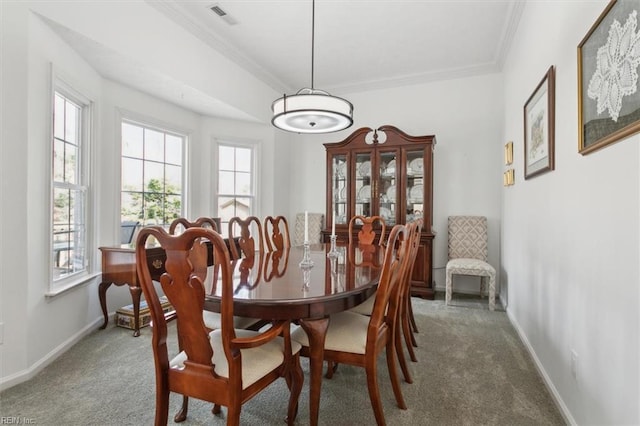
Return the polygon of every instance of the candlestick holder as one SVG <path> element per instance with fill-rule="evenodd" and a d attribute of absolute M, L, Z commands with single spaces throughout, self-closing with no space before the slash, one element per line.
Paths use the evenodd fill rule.
<path fill-rule="evenodd" d="M 311 270 L 313 267 L 313 265 L 309 266 L 301 266 L 301 268 L 303 272 L 303 281 L 302 290 L 305 294 L 309 291 L 310 287 Z"/>
<path fill-rule="evenodd" d="M 336 247 L 336 243 L 337 237 L 336 235 L 331 235 L 330 238 L 330 249 L 328 253 L 327 252 L 327 257 L 331 259 L 332 258 L 336 258 L 340 255 Z"/>
<path fill-rule="evenodd" d="M 305 241 L 303 247 L 303 258 L 299 264 L 300 268 L 310 268 L 314 266 L 314 262 L 313 261 L 310 257 L 310 245 L 308 241 Z"/>

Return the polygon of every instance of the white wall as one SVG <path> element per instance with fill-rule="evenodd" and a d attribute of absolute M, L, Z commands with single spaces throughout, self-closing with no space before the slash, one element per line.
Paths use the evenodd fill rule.
<path fill-rule="evenodd" d="M 412 135 L 435 135 L 437 142 L 434 155 L 434 197 L 433 228 L 436 233 L 434 244 L 434 279 L 439 290 L 445 287 L 444 269 L 447 259 L 447 216 L 461 214 L 474 214 L 487 216 L 489 221 L 489 261 L 495 265 L 499 265 L 501 199 L 503 147 L 502 132 L 502 80 L 499 74 L 451 80 L 397 88 L 345 95 L 354 105 L 354 125 L 349 130 L 327 135 L 309 135 L 292 144 L 292 175 L 298 177 L 292 181 L 290 216 L 303 210 L 325 213 L 326 173 L 326 152 L 323 143 L 341 141 L 356 129 L 363 127 L 376 128 L 389 123 Z M 479 292 L 479 281 L 456 276 L 455 291 Z"/>
<path fill-rule="evenodd" d="M 504 70 L 505 98 L 504 140 L 514 140 L 516 176 L 515 186 L 503 190 L 502 265 L 502 284 L 508 295 L 508 314 L 529 346 L 569 420 L 578 424 L 626 425 L 640 424 L 639 359 L 640 318 L 639 241 L 640 139 L 637 135 L 585 156 L 578 154 L 577 113 L 577 46 L 605 7 L 608 1 L 590 2 L 528 2 L 526 6 Z M 556 65 L 556 170 L 525 181 L 523 177 L 523 106 L 550 65 Z M 578 354 L 577 380 L 571 375 L 571 350 Z"/>
<path fill-rule="evenodd" d="M 39 15 L 47 13 L 81 27 L 92 21 L 91 30 L 104 41 L 109 38 L 106 28 L 111 28 L 114 43 L 127 43 L 121 36 L 125 33 L 137 41 L 140 29 L 114 25 L 122 13 L 118 8 L 125 3 L 113 3 L 116 7 L 100 14 L 91 9 L 57 2 L 1 2 L 2 67 L 1 166 L 2 190 L 0 255 L 0 320 L 4 325 L 4 338 L 0 348 L 0 390 L 28 379 L 82 337 L 102 323 L 97 287 L 100 269 L 100 257 L 98 249 L 92 259 L 96 276 L 83 285 L 53 297 L 44 297 L 48 290 L 49 252 L 48 248 L 50 168 L 47 160 L 50 149 L 51 103 L 51 63 L 57 75 L 95 102 L 95 161 L 92 172 L 96 185 L 96 202 L 94 247 L 117 244 L 119 234 L 120 118 L 124 116 L 146 120 L 188 134 L 188 185 L 187 215 L 211 215 L 211 140 L 221 135 L 258 141 L 265 176 L 259 176 L 260 191 L 271 194 L 276 184 L 281 186 L 284 172 L 276 172 L 274 131 L 269 125 L 208 118 L 102 78 L 95 70 L 57 35 Z M 219 76 L 233 75 L 224 90 L 237 85 L 252 93 L 239 102 L 251 114 L 254 107 L 268 105 L 278 95 L 265 85 L 254 87 L 256 80 L 223 67 L 227 62 L 216 68 Z M 143 2 L 127 2 L 125 7 L 133 7 L 139 23 L 149 23 L 148 32 L 165 35 L 173 31 L 164 18 L 156 16 L 150 6 L 151 24 L 144 20 Z M 107 293 L 108 312 L 130 303 L 129 288 L 112 286 Z M 276 196 L 261 199 L 261 207 L 270 212 L 275 208 Z M 186 80 L 197 82 L 201 76 L 181 69 L 174 70 Z M 192 62 L 187 65 L 202 72 L 211 64 L 209 56 L 202 67 Z M 280 196 L 288 206 L 288 197 L 285 190 Z M 31 13 L 30 6 L 38 10 L 39 14 Z M 163 49 L 175 46 L 168 42 Z M 210 85 L 202 90 L 213 90 Z"/>
<path fill-rule="evenodd" d="M 27 101 L 28 39 L 23 34 L 28 27 L 28 14 L 23 8 L 13 4 L 1 5 L 0 22 L 0 50 L 3 56 L 0 66 L 1 89 L 0 142 L 0 179 L 2 194 L 0 206 L 0 225 L 1 229 L 0 248 L 0 319 L 4 329 L 3 343 L 0 347 L 0 377 L 5 378 L 27 367 L 28 342 L 26 316 L 26 301 L 28 289 L 24 282 L 27 268 L 27 245 L 26 236 L 18 230 L 27 228 L 27 202 L 26 185 L 28 172 L 27 157 L 27 140 L 28 134 Z M 4 60 L 6 54 L 11 56 L 12 61 Z M 17 186 L 15 182 L 25 182 Z"/>

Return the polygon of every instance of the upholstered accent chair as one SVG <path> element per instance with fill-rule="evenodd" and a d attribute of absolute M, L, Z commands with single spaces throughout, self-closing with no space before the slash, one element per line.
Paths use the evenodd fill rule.
<path fill-rule="evenodd" d="M 324 214 L 318 213 L 308 213 L 308 235 L 310 244 L 319 243 L 321 242 L 321 232 L 324 220 Z M 304 244 L 304 231 L 305 213 L 297 213 L 294 227 L 293 242 L 293 246 L 300 246 Z"/>
<path fill-rule="evenodd" d="M 453 275 L 480 276 L 480 293 L 482 297 L 486 287 L 486 278 L 489 282 L 489 309 L 493 311 L 495 307 L 495 291 L 496 271 L 494 267 L 488 263 L 488 235 L 487 218 L 483 216 L 449 216 L 448 221 L 448 261 L 446 267 L 446 304 L 451 303 L 453 280 Z"/>

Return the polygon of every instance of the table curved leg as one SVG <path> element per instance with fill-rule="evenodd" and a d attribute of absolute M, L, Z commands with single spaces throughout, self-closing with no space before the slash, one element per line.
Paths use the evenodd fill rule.
<path fill-rule="evenodd" d="M 308 336 L 309 342 L 310 385 L 310 425 L 315 426 L 318 424 L 320 400 L 324 354 L 324 346 L 326 334 L 329 323 L 329 317 L 324 318 L 301 320 L 300 324 Z"/>
<path fill-rule="evenodd" d="M 134 332 L 133 336 L 137 338 L 140 334 L 140 320 L 139 316 L 140 304 L 141 288 L 137 286 L 133 287 L 130 287 L 130 292 L 132 297 L 134 313 Z"/>
<path fill-rule="evenodd" d="M 108 323 L 108 317 L 106 301 L 106 293 L 107 289 L 111 286 L 112 282 L 101 282 L 99 286 L 99 299 L 104 319 L 103 325 L 99 329 L 105 329 Z"/>

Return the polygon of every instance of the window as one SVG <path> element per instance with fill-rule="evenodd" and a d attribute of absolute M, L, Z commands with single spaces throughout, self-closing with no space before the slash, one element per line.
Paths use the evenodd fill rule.
<path fill-rule="evenodd" d="M 128 121 L 123 121 L 121 127 L 122 140 L 121 189 L 121 207 L 122 237 L 121 244 L 127 245 L 132 243 L 133 232 L 125 232 L 137 223 L 142 226 L 153 225 L 167 226 L 176 218 L 183 216 L 183 153 L 186 136 Z"/>
<path fill-rule="evenodd" d="M 221 219 L 223 236 L 228 236 L 228 222 L 232 217 L 237 216 L 244 218 L 254 213 L 255 197 L 253 188 L 254 170 L 254 158 L 255 152 L 254 147 L 228 144 L 218 144 L 218 181 L 217 214 Z"/>
<path fill-rule="evenodd" d="M 52 258 L 54 287 L 59 287 L 75 277 L 88 273 L 89 256 L 87 239 L 88 195 L 87 159 L 88 145 L 89 102 L 77 96 L 70 96 L 71 90 L 67 91 L 57 88 L 54 92 L 53 112 L 52 169 Z"/>

